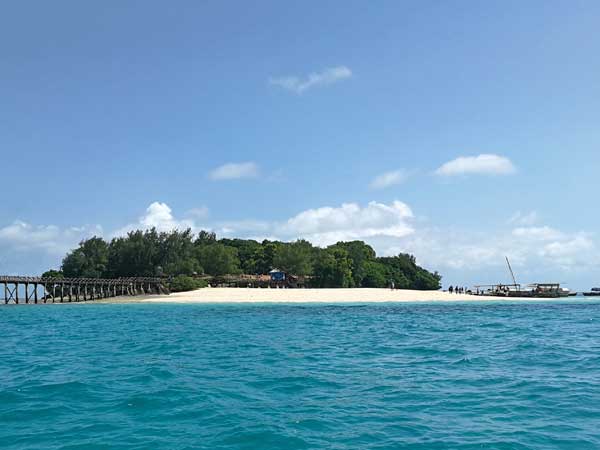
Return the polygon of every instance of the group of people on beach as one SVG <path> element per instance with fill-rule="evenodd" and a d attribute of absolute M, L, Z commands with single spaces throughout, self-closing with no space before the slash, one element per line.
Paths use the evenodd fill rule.
<path fill-rule="evenodd" d="M 448 291 L 449 293 L 464 294 L 470 293 L 466 287 L 452 286 L 453 285 L 449 286 Z"/>

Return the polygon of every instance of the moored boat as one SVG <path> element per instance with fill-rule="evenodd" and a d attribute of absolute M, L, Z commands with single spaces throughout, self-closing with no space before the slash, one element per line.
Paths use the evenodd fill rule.
<path fill-rule="evenodd" d="M 584 292 L 583 295 L 586 296 L 600 296 L 600 288 L 596 287 L 597 288 L 592 288 L 590 292 Z"/>
<path fill-rule="evenodd" d="M 559 287 L 558 292 L 559 297 L 567 297 L 571 296 L 571 292 L 570 289 L 566 288 Z"/>

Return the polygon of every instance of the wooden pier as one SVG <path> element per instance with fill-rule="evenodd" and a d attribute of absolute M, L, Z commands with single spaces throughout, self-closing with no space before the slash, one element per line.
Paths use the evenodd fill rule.
<path fill-rule="evenodd" d="M 35 303 L 79 302 L 103 299 L 120 296 L 128 296 L 158 294 L 170 294 L 162 278 L 140 277 L 111 279 L 83 278 L 51 278 L 12 276 L 0 276 L 0 295 L 4 295 L 4 304 Z"/>

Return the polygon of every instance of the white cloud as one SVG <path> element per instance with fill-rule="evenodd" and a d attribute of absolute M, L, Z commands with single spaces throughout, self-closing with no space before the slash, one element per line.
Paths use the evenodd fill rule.
<path fill-rule="evenodd" d="M 99 226 L 87 226 L 62 228 L 54 225 L 33 225 L 16 219 L 13 223 L 0 228 L 0 273 L 10 275 L 30 275 L 39 274 L 51 267 L 58 267 L 63 256 L 69 251 L 77 246 L 79 242 L 95 235 L 102 236 L 104 230 Z"/>
<path fill-rule="evenodd" d="M 416 254 L 422 264 L 445 273 L 453 271 L 462 274 L 463 279 L 484 282 L 509 282 L 504 258 L 508 255 L 517 275 L 517 281 L 524 283 L 562 277 L 569 274 L 577 274 L 585 270 L 599 270 L 600 262 L 593 237 L 584 232 L 566 232 L 546 226 L 539 227 L 523 227 L 489 233 L 478 233 L 435 228 L 418 230 L 406 239 L 389 243 L 391 253 L 406 251 Z M 479 278 L 486 273 L 492 273 L 491 278 Z"/>
<path fill-rule="evenodd" d="M 455 159 L 444 164 L 435 171 L 435 175 L 450 176 L 476 174 L 487 175 L 508 175 L 516 172 L 514 165 L 508 158 L 493 154 L 483 154 L 476 156 L 462 156 Z"/>
<path fill-rule="evenodd" d="M 401 169 L 399 170 L 392 171 L 381 174 L 374 178 L 370 185 L 371 189 L 383 189 L 395 185 L 399 184 L 405 181 L 407 177 L 407 173 Z"/>
<path fill-rule="evenodd" d="M 96 235 L 102 235 L 102 228 L 98 226 L 70 227 L 63 229 L 54 225 L 45 225 L 35 226 L 22 221 L 16 220 L 11 224 L 0 229 L 0 248 L 9 248 L 14 251 L 24 252 L 38 250 L 42 250 L 51 254 L 62 254 L 70 249 L 83 239 Z"/>
<path fill-rule="evenodd" d="M 542 247 L 539 252 L 540 256 L 551 259 L 562 267 L 568 269 L 573 269 L 587 265 L 599 260 L 595 255 L 595 244 L 585 233 L 579 233 L 573 236 L 568 236 L 562 239 L 551 242 Z"/>
<path fill-rule="evenodd" d="M 336 67 L 328 68 L 320 72 L 316 72 L 310 73 L 307 77 L 303 78 L 296 76 L 289 76 L 269 79 L 269 83 L 291 91 L 297 94 L 301 94 L 306 91 L 315 87 L 328 85 L 352 77 L 352 72 L 347 66 L 338 66 Z"/>
<path fill-rule="evenodd" d="M 561 239 L 565 236 L 563 233 L 550 227 L 546 226 L 535 227 L 519 227 L 512 230 L 513 236 L 538 241 L 545 241 L 557 239 Z"/>
<path fill-rule="evenodd" d="M 411 234 L 414 230 L 408 221 L 414 217 L 412 211 L 404 202 L 395 201 L 390 205 L 374 202 L 370 202 L 367 206 L 362 207 L 355 203 L 349 203 L 343 204 L 339 207 L 324 207 L 303 211 L 278 227 L 279 234 L 296 238 L 304 238 L 318 245 L 327 245 L 340 241 L 382 236 L 403 237 Z"/>
<path fill-rule="evenodd" d="M 247 178 L 254 178 L 258 177 L 260 171 L 258 165 L 253 162 L 244 162 L 240 163 L 228 163 L 218 167 L 209 173 L 209 178 L 216 181 L 223 180 L 227 180 Z"/>
<path fill-rule="evenodd" d="M 139 229 L 143 230 L 147 230 L 155 227 L 157 231 L 162 232 L 170 231 L 176 229 L 182 231 L 190 228 L 194 231 L 200 231 L 193 219 L 184 219 L 178 220 L 173 216 L 171 208 L 165 203 L 157 202 L 153 202 L 147 207 L 145 214 L 140 217 L 136 223 L 129 224 L 113 233 L 113 237 L 127 234 L 127 232 Z"/>
<path fill-rule="evenodd" d="M 171 208 L 165 203 L 157 202 L 153 202 L 147 209 L 145 215 L 140 218 L 140 225 L 144 228 L 151 228 L 153 227 L 160 231 L 167 231 L 178 228 L 185 228 L 193 226 L 193 222 L 185 220 L 181 221 L 178 221 L 174 219 Z"/>

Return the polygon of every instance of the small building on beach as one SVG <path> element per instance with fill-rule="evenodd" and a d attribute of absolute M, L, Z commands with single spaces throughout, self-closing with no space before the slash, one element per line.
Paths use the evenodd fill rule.
<path fill-rule="evenodd" d="M 273 268 L 269 273 L 270 278 L 272 282 L 284 282 L 287 278 L 287 274 L 286 272 L 276 268 Z"/>

